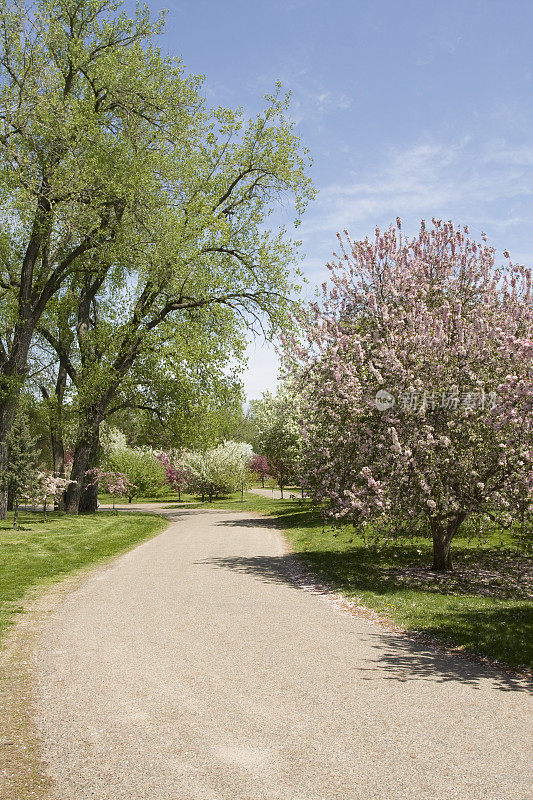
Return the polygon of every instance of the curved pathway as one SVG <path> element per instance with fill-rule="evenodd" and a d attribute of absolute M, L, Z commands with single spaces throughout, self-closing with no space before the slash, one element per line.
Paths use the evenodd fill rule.
<path fill-rule="evenodd" d="M 249 488 L 247 492 L 271 499 L 281 499 L 281 491 L 277 488 Z M 301 498 L 301 490 L 290 489 L 284 489 L 284 499 L 288 499 L 292 498 L 299 499 Z"/>
<path fill-rule="evenodd" d="M 529 696 L 519 681 L 492 672 L 461 657 L 438 652 L 341 611 L 318 594 L 304 591 L 293 581 L 294 564 L 273 524 L 245 512 L 178 511 L 165 532 L 96 572 L 68 596 L 48 620 L 36 653 L 38 722 L 43 739 L 43 754 L 59 800 L 414 800 L 524 800 L 530 798 L 529 745 Z"/>

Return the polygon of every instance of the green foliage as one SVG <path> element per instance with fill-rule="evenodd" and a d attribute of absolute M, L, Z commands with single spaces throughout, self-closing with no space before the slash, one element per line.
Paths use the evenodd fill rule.
<path fill-rule="evenodd" d="M 3 477 L 5 486 L 14 501 L 15 512 L 14 525 L 17 525 L 18 506 L 22 496 L 31 494 L 38 481 L 37 458 L 35 443 L 31 438 L 26 420 L 23 414 L 19 413 L 15 418 L 8 439 L 8 461 L 7 468 Z"/>
<path fill-rule="evenodd" d="M 271 475 L 276 479 L 281 490 L 292 482 L 298 482 L 302 442 L 298 424 L 298 400 L 288 387 L 282 387 L 276 395 L 266 391 L 259 400 L 253 401 L 250 405 L 250 409 L 252 420 L 257 432 L 254 442 L 254 450 L 260 455 L 264 455 L 267 459 Z"/>
<path fill-rule="evenodd" d="M 110 468 L 115 471 L 124 474 L 134 486 L 127 495 L 130 502 L 138 495 L 143 496 L 158 495 L 166 485 L 164 466 L 152 452 L 123 447 L 119 449 L 112 451 L 108 459 Z"/>
<path fill-rule="evenodd" d="M 66 430 L 61 406 L 77 414 L 72 474 L 78 483 L 67 506 L 72 509 L 88 465 L 87 438 L 96 439 L 100 422 L 133 407 L 161 420 L 157 444 L 167 447 L 190 444 L 189 426 L 203 446 L 213 445 L 224 432 L 224 394 L 234 410 L 241 392 L 235 371 L 227 368 L 242 356 L 246 327 L 275 333 L 290 325 L 300 248 L 285 229 L 270 230 L 267 219 L 280 199 L 293 205 L 295 227 L 314 191 L 306 172 L 310 161 L 287 117 L 289 101 L 278 84 L 256 117 L 248 119 L 241 110 L 208 107 L 201 93 L 201 78 L 187 75 L 179 61 L 163 57 L 153 41 L 162 28 L 142 6 L 131 19 L 111 1 L 38 0 L 31 10 L 21 5 L 0 9 L 1 104 L 5 111 L 0 146 L 0 210 L 8 223 L 0 237 L 0 311 L 17 326 L 12 342 L 3 337 L 12 374 L 24 374 L 27 357 L 25 349 L 37 327 L 40 336 L 38 347 L 55 351 L 58 360 L 56 400 L 49 403 L 50 420 L 60 437 Z M 201 407 L 209 424 L 205 426 L 196 410 Z M 165 429 L 176 432 L 171 441 L 165 441 Z M 61 369 L 66 382 L 58 389 Z M 146 428 L 134 440 L 146 437 Z"/>

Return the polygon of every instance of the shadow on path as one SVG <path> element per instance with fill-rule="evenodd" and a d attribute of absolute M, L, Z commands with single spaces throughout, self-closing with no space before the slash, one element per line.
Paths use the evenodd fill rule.
<path fill-rule="evenodd" d="M 407 633 L 390 633 L 377 627 L 376 631 L 365 635 L 370 637 L 370 645 L 375 652 L 370 659 L 363 658 L 358 668 L 365 680 L 395 680 L 403 682 L 420 679 L 436 682 L 457 681 L 478 687 L 481 680 L 490 679 L 494 682 L 495 687 L 503 691 L 530 691 L 532 686 L 525 680 L 501 669 L 483 663 L 467 653 L 451 651 L 438 641 L 428 644 Z M 311 576 L 299 559 L 291 554 L 278 556 L 256 556 L 248 557 L 238 556 L 210 558 L 198 562 L 215 568 L 231 570 L 253 576 L 262 582 L 287 585 L 330 597 L 334 592 Z M 424 636 L 443 636 L 442 629 L 424 631 Z M 491 630 L 491 621 L 487 618 L 483 623 Z M 464 616 L 470 618 L 472 614 L 481 613 L 467 611 Z M 254 527 L 263 520 L 253 519 Z M 237 521 L 219 524 L 238 524 Z"/>

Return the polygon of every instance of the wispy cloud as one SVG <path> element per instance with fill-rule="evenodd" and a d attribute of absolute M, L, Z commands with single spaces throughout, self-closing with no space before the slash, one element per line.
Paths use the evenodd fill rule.
<path fill-rule="evenodd" d="M 331 113 L 348 111 L 352 107 L 353 99 L 347 92 L 327 85 L 317 77 L 313 70 L 301 65 L 307 63 L 311 58 L 311 54 L 306 48 L 302 48 L 297 57 L 283 61 L 274 72 L 281 81 L 283 87 L 291 92 L 291 118 L 298 124 L 305 122 L 312 123 L 320 120 Z M 273 83 L 272 72 L 268 74 L 259 74 L 249 81 L 249 88 L 255 91 L 270 91 Z"/>
<path fill-rule="evenodd" d="M 303 227 L 307 247 L 321 235 L 328 233 L 333 236 L 337 230 L 348 227 L 354 235 L 371 234 L 375 225 L 385 226 L 399 216 L 413 223 L 435 216 L 467 223 L 484 229 L 489 225 L 502 230 L 521 225 L 531 226 L 533 219 L 533 148 L 525 145 L 511 146 L 502 141 L 488 141 L 482 148 L 471 136 L 450 142 L 422 141 L 402 150 L 388 150 L 377 165 L 370 165 L 359 174 L 352 174 L 346 182 L 332 184 L 324 188 Z"/>

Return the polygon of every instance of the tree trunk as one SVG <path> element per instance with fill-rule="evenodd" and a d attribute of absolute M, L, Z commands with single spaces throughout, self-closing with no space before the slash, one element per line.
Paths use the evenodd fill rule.
<path fill-rule="evenodd" d="M 4 401 L 0 410 L 0 520 L 4 520 L 7 518 L 8 504 L 8 488 L 6 483 L 2 477 L 6 472 L 8 464 L 8 446 L 7 442 L 13 421 L 15 412 L 16 402 L 15 398 L 8 396 Z"/>
<path fill-rule="evenodd" d="M 451 571 L 453 568 L 453 563 L 451 551 L 451 546 L 452 540 L 467 515 L 462 513 L 447 521 L 439 520 L 434 518 L 430 520 L 433 542 L 433 559 L 432 570 L 437 571 Z"/>
<path fill-rule="evenodd" d="M 88 485 L 85 479 L 84 484 L 80 499 L 78 513 L 96 513 L 98 506 L 98 483 L 93 481 Z M 100 466 L 100 451 L 99 426 L 97 427 L 91 447 L 87 468 L 89 470 Z"/>
<path fill-rule="evenodd" d="M 65 369 L 60 364 L 58 377 L 55 390 L 56 408 L 50 408 L 50 433 L 54 465 L 54 471 L 57 476 L 65 477 L 65 452 L 63 434 L 63 400 L 67 379 L 67 374 Z"/>
<path fill-rule="evenodd" d="M 96 456 L 96 442 L 98 442 L 99 426 L 99 418 L 95 411 L 85 414 L 79 426 L 77 440 L 74 451 L 71 475 L 71 480 L 76 481 L 67 488 L 65 499 L 65 509 L 68 514 L 79 514 L 82 509 L 87 511 L 87 503 L 92 502 L 96 511 L 94 499 L 97 495 L 97 491 L 91 494 L 88 500 L 82 502 L 82 497 L 87 485 L 85 474 L 90 467 L 91 458 Z"/>

